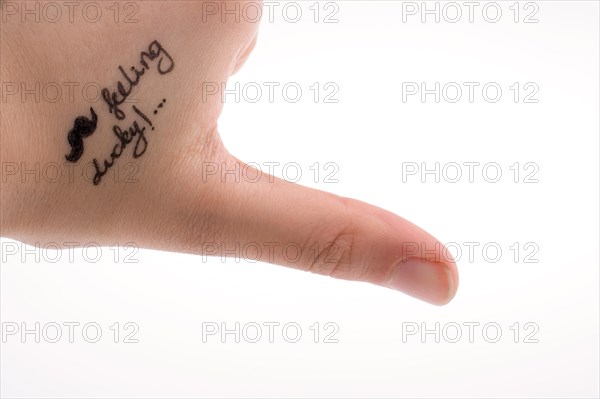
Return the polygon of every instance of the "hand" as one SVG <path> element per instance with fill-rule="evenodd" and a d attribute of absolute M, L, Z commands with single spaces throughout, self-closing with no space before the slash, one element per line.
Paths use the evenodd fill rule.
<path fill-rule="evenodd" d="M 440 242 L 419 227 L 387 211 L 362 202 L 299 186 L 262 174 L 256 181 L 224 179 L 214 168 L 245 169 L 250 177 L 254 170 L 229 154 L 221 142 L 216 124 L 222 108 L 220 96 L 206 96 L 207 90 L 219 87 L 240 68 L 256 43 L 258 24 L 242 19 L 237 23 L 232 16 L 222 23 L 221 14 L 207 15 L 207 2 L 196 1 L 173 4 L 162 2 L 142 2 L 135 24 L 117 24 L 110 18 L 95 22 L 61 20 L 57 23 L 22 23 L 18 18 L 1 24 L 2 82 L 25 82 L 27 88 L 77 82 L 80 91 L 87 83 L 88 93 L 100 88 L 94 101 L 64 95 L 57 101 L 37 101 L 32 94 L 15 94 L 12 85 L 2 106 L 1 150 L 2 170 L 0 234 L 29 243 L 58 242 L 137 243 L 140 247 L 188 253 L 218 255 L 237 246 L 252 243 L 259 246 L 264 261 L 343 279 L 363 281 L 395 289 L 434 304 L 445 304 L 454 297 L 458 284 L 457 268 Z M 35 178 L 24 172 L 55 163 L 76 173 L 63 173 L 60 179 Z M 135 184 L 127 184 L 125 168 L 138 170 Z M 435 253 L 414 248 L 436 248 Z"/>

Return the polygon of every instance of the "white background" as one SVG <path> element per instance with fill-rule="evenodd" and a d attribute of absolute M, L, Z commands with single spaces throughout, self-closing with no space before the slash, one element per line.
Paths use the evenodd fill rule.
<path fill-rule="evenodd" d="M 1 393 L 3 397 L 306 397 L 598 397 L 599 265 L 598 253 L 599 43 L 599 5 L 593 1 L 538 1 L 537 24 L 514 23 L 511 2 L 501 2 L 503 17 L 497 24 L 485 22 L 478 7 L 470 24 L 466 15 L 457 23 L 421 21 L 419 14 L 402 23 L 402 1 L 338 1 L 337 24 L 313 23 L 312 2 L 302 2 L 303 18 L 293 25 L 276 13 L 274 24 L 263 20 L 259 42 L 249 61 L 228 85 L 270 82 L 297 82 L 305 91 L 298 103 L 286 102 L 276 90 L 275 102 L 228 98 L 220 123 L 221 136 L 232 153 L 247 162 L 299 163 L 303 173 L 300 183 L 370 202 L 414 221 L 445 242 L 464 250 L 459 262 L 460 286 L 456 299 L 444 308 L 431 306 L 390 290 L 365 284 L 339 281 L 266 264 L 147 251 L 132 256 L 140 262 L 127 264 L 123 248 L 114 263 L 115 253 L 104 247 L 99 263 L 85 262 L 81 250 L 75 250 L 72 263 L 65 252 L 57 264 L 30 255 L 24 264 L 20 254 L 1 260 L 1 322 L 32 323 L 97 322 L 104 332 L 98 344 L 85 342 L 78 327 L 73 344 L 65 336 L 56 344 L 10 335 L 1 346 Z M 414 96 L 402 102 L 403 82 L 441 82 L 496 82 L 504 89 L 497 103 L 484 101 L 480 85 L 471 104 L 465 96 L 457 104 Z M 202 338 L 202 325 L 207 322 L 222 323 L 299 323 L 303 335 L 298 343 L 288 343 L 278 327 L 271 344 L 264 326 L 262 339 L 256 344 L 232 336 Z M 479 166 L 471 183 L 465 173 L 457 184 L 430 175 L 424 184 L 419 176 L 402 176 L 407 161 L 426 165 L 472 162 L 499 164 L 503 173 L 499 183 L 486 182 Z M 456 331 L 448 329 L 437 344 L 434 334 L 403 336 L 403 327 L 415 325 L 434 329 L 455 322 L 463 327 L 460 341 L 451 343 Z M 309 87 L 316 82 L 338 84 L 337 104 L 315 103 Z M 138 343 L 113 343 L 112 323 L 136 322 Z M 511 84 L 536 83 L 538 103 L 514 102 Z M 308 168 L 316 162 L 337 164 L 336 183 L 327 183 Z M 324 343 L 326 322 L 337 324 L 336 343 Z M 524 183 L 527 162 L 537 164 L 536 183 Z M 498 323 L 503 336 L 494 344 L 495 330 L 481 331 L 485 323 Z M 488 243 L 503 250 L 496 263 L 494 250 L 483 254 L 482 247 Z M 527 344 L 525 322 L 539 328 Z M 465 322 L 479 323 L 471 343 Z M 522 166 L 517 184 L 510 166 L 517 162 Z M 478 243 L 471 260 L 465 243 Z M 318 344 L 310 326 L 320 322 Z"/>

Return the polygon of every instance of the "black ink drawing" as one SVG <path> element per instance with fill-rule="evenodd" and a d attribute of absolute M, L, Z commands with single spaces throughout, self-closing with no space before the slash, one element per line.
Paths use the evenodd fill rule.
<path fill-rule="evenodd" d="M 90 109 L 92 117 L 91 120 L 84 116 L 77 117 L 74 122 L 74 126 L 68 134 L 67 139 L 71 148 L 71 153 L 65 156 L 68 161 L 74 163 L 80 159 L 84 150 L 83 139 L 88 137 L 95 132 L 97 124 L 97 115 L 92 107 Z"/>
<path fill-rule="evenodd" d="M 155 62 L 157 71 L 161 75 L 166 75 L 174 69 L 175 64 L 173 58 L 156 39 L 149 45 L 148 50 L 140 53 L 139 63 L 138 67 L 129 67 L 132 74 L 128 74 L 122 66 L 117 67 L 126 82 L 118 81 L 115 86 L 116 90 L 112 91 L 107 88 L 101 89 L 102 97 L 108 108 L 108 112 L 114 115 L 120 122 L 128 117 L 120 106 L 125 102 L 135 87 L 139 85 L 142 77 L 151 67 L 150 63 Z M 113 125 L 113 133 L 118 140 L 108 158 L 101 163 L 94 157 L 93 162 L 96 172 L 93 181 L 93 185 L 98 185 L 103 177 L 123 153 L 129 144 L 136 140 L 133 152 L 133 158 L 137 159 L 145 153 L 148 145 L 148 141 L 145 135 L 146 127 L 140 127 L 140 120 L 134 120 L 128 129 L 124 130 L 117 125 Z M 83 138 L 87 137 L 95 131 L 98 118 L 92 107 L 92 120 L 85 117 L 79 117 L 75 120 L 73 129 L 69 132 L 68 141 L 72 148 L 71 153 L 66 156 L 67 160 L 74 162 L 80 159 L 84 152 L 83 143 Z M 155 129 L 154 123 L 138 107 L 132 105 L 133 112 L 154 131 Z M 154 111 L 155 116 L 164 105 L 167 99 L 163 99 Z"/>

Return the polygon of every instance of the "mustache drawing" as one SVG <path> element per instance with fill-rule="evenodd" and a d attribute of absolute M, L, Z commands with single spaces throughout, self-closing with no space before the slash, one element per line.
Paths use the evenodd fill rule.
<path fill-rule="evenodd" d="M 95 132 L 97 124 L 97 115 L 92 107 L 90 109 L 92 118 L 91 120 L 86 117 L 82 116 L 76 118 L 73 127 L 68 134 L 68 141 L 71 147 L 71 152 L 66 157 L 67 161 L 75 163 L 81 158 L 84 150 L 83 139 L 90 136 Z"/>

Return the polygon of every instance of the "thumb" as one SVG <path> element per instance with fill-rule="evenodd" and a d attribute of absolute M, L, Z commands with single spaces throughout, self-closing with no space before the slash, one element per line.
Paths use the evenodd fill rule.
<path fill-rule="evenodd" d="M 232 248 L 249 248 L 252 255 L 244 253 L 246 257 L 343 279 L 367 282 L 391 288 L 436 305 L 446 304 L 454 297 L 458 284 L 458 273 L 454 261 L 442 244 L 428 233 L 410 222 L 390 212 L 359 201 L 308 188 L 270 176 L 229 156 L 219 167 L 227 171 L 240 171 L 241 179 L 218 173 L 212 176 L 220 182 L 219 216 L 222 245 L 205 247 L 207 254 L 226 256 Z"/>

